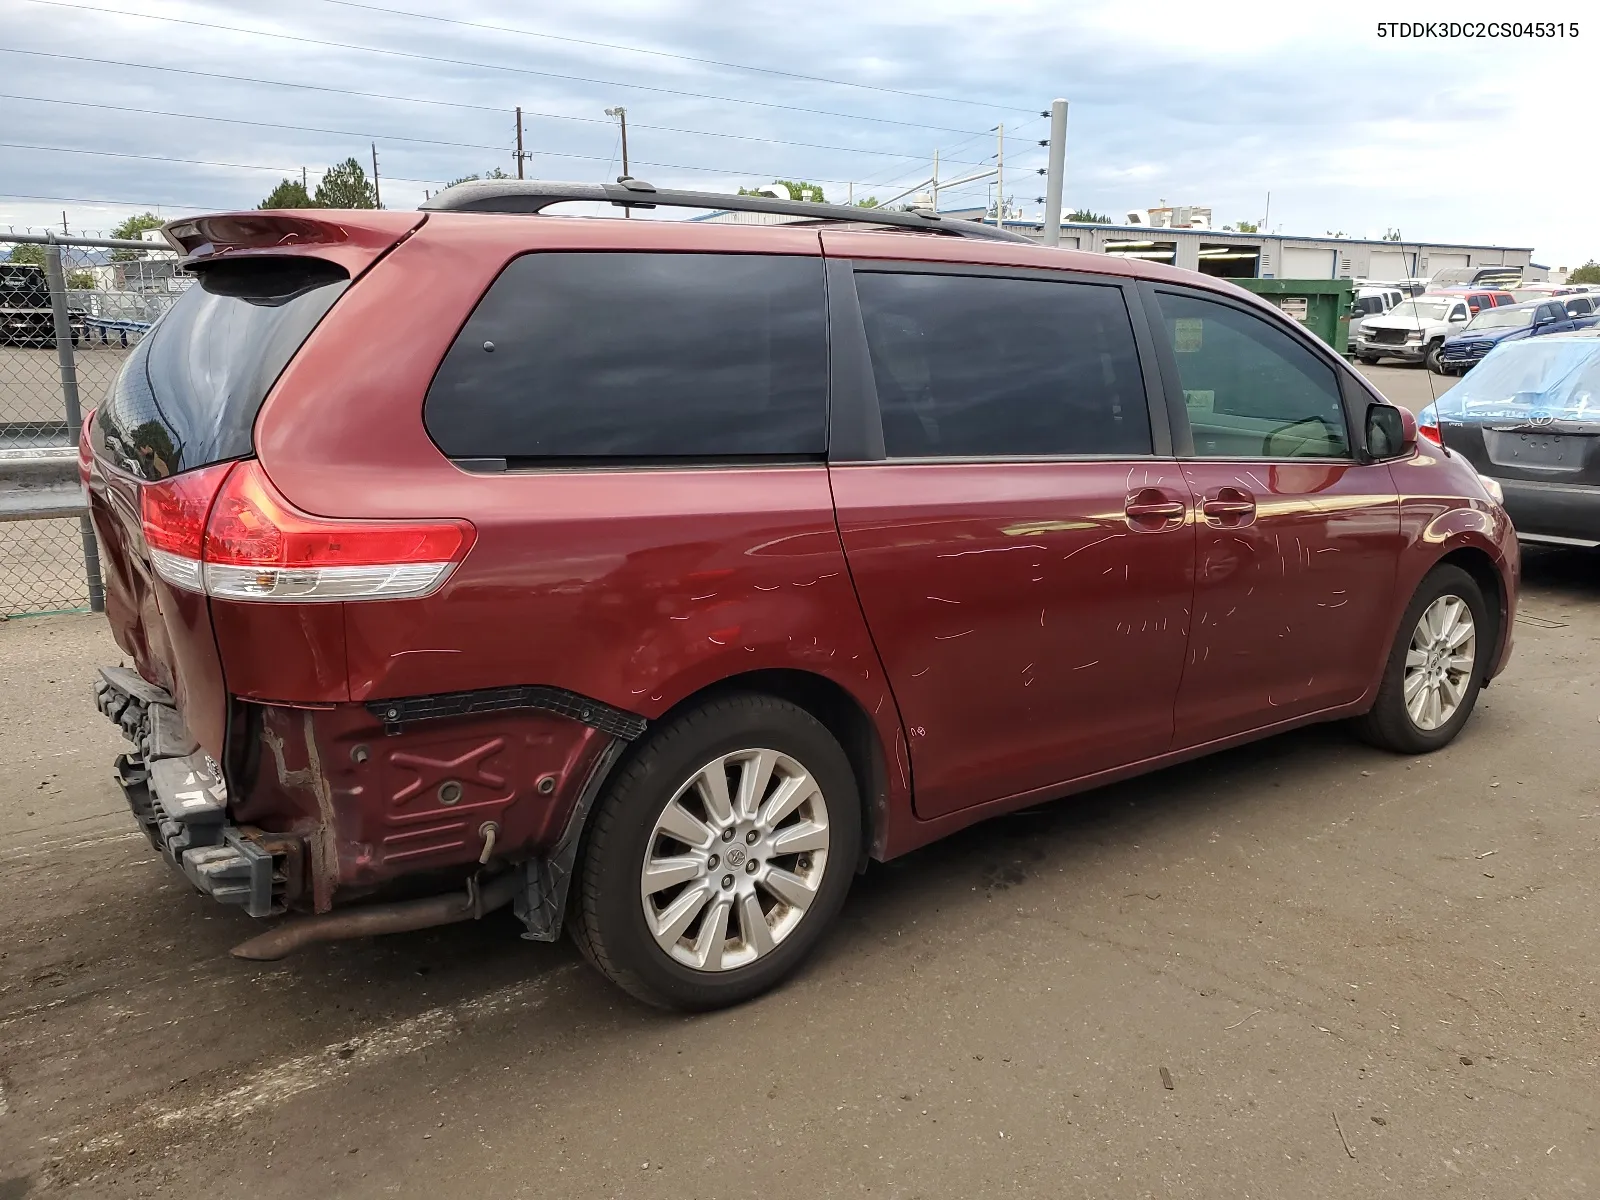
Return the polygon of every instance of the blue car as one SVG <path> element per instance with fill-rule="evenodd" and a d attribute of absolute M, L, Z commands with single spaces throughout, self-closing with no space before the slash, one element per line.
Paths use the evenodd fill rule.
<path fill-rule="evenodd" d="M 1528 338 L 1500 345 L 1480 367 L 1417 415 L 1420 437 L 1466 457 L 1511 517 L 1519 538 L 1525 541 L 1567 546 L 1600 547 L 1600 328 Z"/>
<path fill-rule="evenodd" d="M 1480 361 L 1497 345 L 1525 338 L 1572 331 L 1600 323 L 1600 313 L 1594 310 L 1592 297 L 1575 294 L 1503 306 L 1483 309 L 1457 334 L 1446 339 L 1439 355 L 1441 373 L 1462 374 Z"/>

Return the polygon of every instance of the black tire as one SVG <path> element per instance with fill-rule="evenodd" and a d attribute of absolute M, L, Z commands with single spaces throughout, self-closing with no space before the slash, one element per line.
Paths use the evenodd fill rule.
<path fill-rule="evenodd" d="M 1374 366 L 1379 364 L 1379 357 L 1370 355 L 1358 355 L 1359 361 L 1364 364 Z"/>
<path fill-rule="evenodd" d="M 1439 565 L 1424 578 L 1400 622 L 1373 708 L 1352 723 L 1359 737 L 1375 746 L 1407 754 L 1429 753 L 1451 743 L 1470 717 L 1498 634 L 1479 585 L 1465 571 L 1450 565 Z M 1475 644 L 1472 669 L 1454 715 L 1431 731 L 1419 726 L 1408 710 L 1404 694 L 1407 653 L 1424 612 L 1439 599 L 1453 595 L 1465 603 L 1473 619 Z"/>
<path fill-rule="evenodd" d="M 1428 344 L 1424 357 L 1424 364 L 1429 371 L 1435 374 L 1445 374 L 1441 359 L 1442 345 L 1442 340 L 1436 340 Z"/>
<path fill-rule="evenodd" d="M 665 722 L 625 759 L 608 782 L 591 819 L 577 875 L 568 926 L 581 952 L 603 975 L 641 1001 L 664 1008 L 706 1010 L 741 1003 L 767 991 L 792 973 L 816 946 L 844 902 L 860 857 L 861 807 L 855 777 L 846 754 L 826 728 L 801 707 L 769 695 L 742 693 L 717 698 Z M 657 818 L 680 787 L 716 757 L 751 748 L 768 748 L 797 760 L 819 785 L 826 808 L 829 842 L 816 894 L 789 934 L 750 964 L 715 972 L 700 970 L 676 960 L 657 942 L 646 922 L 641 899 L 641 875 Z"/>

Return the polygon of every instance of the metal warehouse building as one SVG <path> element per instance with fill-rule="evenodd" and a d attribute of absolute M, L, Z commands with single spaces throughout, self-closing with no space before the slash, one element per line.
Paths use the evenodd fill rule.
<path fill-rule="evenodd" d="M 1218 276 L 1299 279 L 1364 278 L 1382 280 L 1436 277 L 1445 271 L 1505 266 L 1532 268 L 1525 278 L 1543 274 L 1531 261 L 1532 248 L 1236 233 L 1212 229 L 1173 228 L 1141 225 L 1100 225 L 1062 223 L 1060 246 L 1143 258 Z M 1041 223 L 1008 219 L 1006 226 L 1033 238 L 1042 235 Z M 978 217 L 977 210 L 944 215 Z"/>
<path fill-rule="evenodd" d="M 1531 262 L 1532 248 L 1279 235 L 1147 225 L 1111 225 L 1062 222 L 1059 246 L 1096 252 L 1142 258 L 1221 277 L 1299 279 L 1359 278 L 1388 281 L 1413 278 L 1432 279 L 1447 271 L 1473 271 L 1482 267 L 1523 267 L 1525 279 L 1544 279 L 1547 269 Z M 773 214 L 722 211 L 693 220 L 741 224 L 781 224 L 804 219 Z M 1038 240 L 1043 234 L 1041 222 L 1008 218 L 1005 227 Z M 945 218 L 979 220 L 982 209 L 940 211 Z"/>

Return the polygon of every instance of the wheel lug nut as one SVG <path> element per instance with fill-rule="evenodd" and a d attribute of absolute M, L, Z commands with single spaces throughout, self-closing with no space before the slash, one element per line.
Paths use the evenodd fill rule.
<path fill-rule="evenodd" d="M 723 841 L 731 841 L 734 836 L 734 831 L 731 827 L 723 830 L 721 837 Z"/>
<path fill-rule="evenodd" d="M 754 874 L 759 868 L 759 860 L 751 858 L 747 863 L 745 871 L 749 874 Z"/>
<path fill-rule="evenodd" d="M 725 875 L 722 880 L 722 887 L 725 889 L 731 889 L 734 883 L 734 876 L 730 875 Z"/>
<path fill-rule="evenodd" d="M 718 855 L 712 854 L 709 859 L 707 864 L 708 868 L 714 870 L 719 864 L 720 860 Z"/>
<path fill-rule="evenodd" d="M 759 836 L 756 830 L 752 830 L 746 834 L 746 843 L 754 845 L 757 841 Z"/>

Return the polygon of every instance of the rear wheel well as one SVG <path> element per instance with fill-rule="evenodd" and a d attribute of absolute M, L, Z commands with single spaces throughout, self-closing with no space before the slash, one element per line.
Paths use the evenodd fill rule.
<path fill-rule="evenodd" d="M 1506 618 L 1506 598 L 1499 573 L 1489 555 L 1480 549 L 1473 547 L 1464 547 L 1448 553 L 1440 559 L 1439 564 L 1452 565 L 1466 572 L 1480 588 L 1495 623 L 1491 645 L 1498 645 L 1503 626 Z M 1489 681 L 1486 677 L 1482 682 L 1486 687 Z"/>
<path fill-rule="evenodd" d="M 733 692 L 755 692 L 775 696 L 801 707 L 822 724 L 842 747 L 853 769 L 862 806 L 862 869 L 870 857 L 880 856 L 887 823 L 887 759 L 872 719 L 850 693 L 828 678 L 801 670 L 765 669 L 729 677 L 687 696 L 652 723 L 658 723 L 717 696 Z"/>

